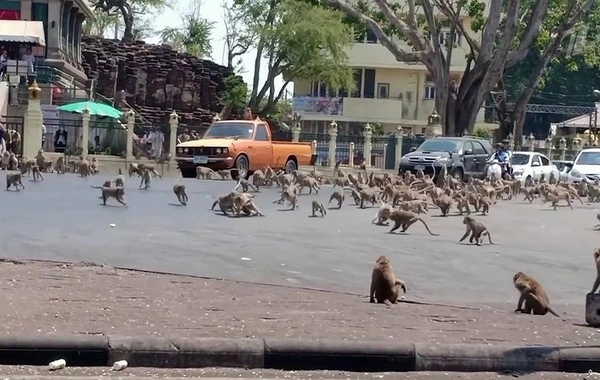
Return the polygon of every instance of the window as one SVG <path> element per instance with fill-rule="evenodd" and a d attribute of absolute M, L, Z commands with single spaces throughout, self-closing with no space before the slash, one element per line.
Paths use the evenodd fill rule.
<path fill-rule="evenodd" d="M 355 28 L 353 32 L 354 37 L 354 41 L 357 43 L 378 43 L 378 39 L 376 35 L 368 28 L 364 27 L 358 27 L 360 28 Z"/>
<path fill-rule="evenodd" d="M 438 40 L 440 44 L 440 45 L 445 46 L 447 42 L 450 37 L 450 31 L 442 31 L 438 33 Z M 454 41 L 453 41 L 455 45 L 459 45 L 460 43 L 460 34 L 455 32 L 454 35 Z"/>
<path fill-rule="evenodd" d="M 424 95 L 424 99 L 435 99 L 435 90 L 434 79 L 432 75 L 427 74 L 425 78 Z"/>
<path fill-rule="evenodd" d="M 324 83 L 313 81 L 311 84 L 311 96 L 316 97 L 330 97 L 328 98 L 335 97 L 347 97 L 347 90 L 343 89 L 338 89 L 328 88 L 326 84 Z"/>
<path fill-rule="evenodd" d="M 483 146 L 477 141 L 473 141 L 472 143 L 473 147 L 473 151 L 475 155 L 483 155 L 487 154 Z"/>
<path fill-rule="evenodd" d="M 473 145 L 470 141 L 466 141 L 463 146 L 463 154 L 468 151 L 471 151 L 471 153 L 474 153 Z"/>
<path fill-rule="evenodd" d="M 266 131 L 266 126 L 263 124 L 259 124 L 257 127 L 256 131 L 255 140 L 258 141 L 268 141 L 268 135 Z"/>
<path fill-rule="evenodd" d="M 537 163 L 541 165 L 539 158 L 540 158 L 539 155 L 535 155 L 532 160 L 532 167 L 534 163 Z"/>
<path fill-rule="evenodd" d="M 351 97 L 356 98 L 360 98 L 362 93 L 362 78 L 363 70 L 361 69 L 354 69 L 353 71 L 353 75 L 355 87 L 352 91 L 351 93 Z"/>
<path fill-rule="evenodd" d="M 461 145 L 461 140 L 449 139 L 434 138 L 425 141 L 418 147 L 418 151 L 443 152 L 447 152 L 458 153 Z"/>
<path fill-rule="evenodd" d="M 373 69 L 364 69 L 364 76 L 363 93 L 363 97 L 366 98 L 375 98 L 375 70 Z"/>
<path fill-rule="evenodd" d="M 377 97 L 381 99 L 388 99 L 389 97 L 389 83 L 378 83 L 377 86 Z"/>
<path fill-rule="evenodd" d="M 550 161 L 548 160 L 549 159 L 543 156 L 540 156 L 541 161 L 543 166 L 548 166 L 550 165 Z"/>
<path fill-rule="evenodd" d="M 582 152 L 581 152 L 574 165 L 600 165 L 600 152 L 594 151 L 588 152 L 584 151 Z"/>

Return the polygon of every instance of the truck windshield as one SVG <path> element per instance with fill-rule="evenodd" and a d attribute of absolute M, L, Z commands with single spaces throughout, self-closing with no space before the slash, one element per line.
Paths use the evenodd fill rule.
<path fill-rule="evenodd" d="M 575 165 L 600 165 L 600 152 L 594 151 L 596 152 L 587 152 L 583 151 L 579 156 L 576 162 L 575 161 Z"/>
<path fill-rule="evenodd" d="M 461 140 L 448 140 L 435 138 L 424 141 L 418 148 L 418 151 L 443 152 L 448 152 L 457 153 L 461 146 Z"/>
<path fill-rule="evenodd" d="M 203 138 L 225 138 L 229 137 L 234 138 L 234 137 L 242 139 L 252 139 L 254 126 L 252 123 L 237 123 L 233 122 L 231 123 L 218 123 L 212 124 L 204 134 Z"/>

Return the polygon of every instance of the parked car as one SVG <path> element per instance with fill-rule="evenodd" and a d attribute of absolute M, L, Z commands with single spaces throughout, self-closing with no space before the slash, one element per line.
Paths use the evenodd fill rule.
<path fill-rule="evenodd" d="M 576 157 L 573 162 L 573 164 L 568 177 L 570 183 L 576 183 L 584 181 L 593 182 L 600 177 L 600 148 L 588 148 L 581 151 Z"/>
<path fill-rule="evenodd" d="M 214 170 L 232 169 L 232 176 L 246 178 L 254 171 L 263 169 L 268 165 L 275 169 L 284 169 L 289 172 L 296 169 L 302 165 L 313 165 L 316 159 L 316 154 L 312 154 L 311 142 L 282 142 L 272 141 L 270 128 L 266 121 L 258 120 L 231 120 L 214 122 L 205 133 L 201 139 L 187 141 L 177 145 L 176 158 L 179 167 L 184 177 L 196 177 L 196 167 L 201 166 L 209 167 Z"/>
<path fill-rule="evenodd" d="M 436 180 L 443 167 L 446 166 L 448 172 L 456 178 L 465 180 L 471 177 L 484 178 L 487 164 L 487 160 L 494 150 L 490 142 L 482 138 L 473 136 L 453 137 L 445 137 L 441 136 L 426 140 L 410 152 L 404 155 L 400 160 L 398 173 L 402 175 L 406 171 L 416 172 L 417 170 L 421 170 Z"/>
<path fill-rule="evenodd" d="M 573 166 L 573 161 L 563 160 L 553 160 L 552 163 L 557 167 L 559 171 L 560 181 L 568 183 L 572 183 L 577 180 L 569 174 Z"/>
<path fill-rule="evenodd" d="M 513 171 L 513 175 L 515 178 L 523 183 L 528 180 L 539 180 L 543 173 L 547 180 L 552 173 L 558 181 L 560 173 L 558 169 L 545 155 L 536 152 L 522 151 L 517 151 L 512 153 L 511 164 Z"/>

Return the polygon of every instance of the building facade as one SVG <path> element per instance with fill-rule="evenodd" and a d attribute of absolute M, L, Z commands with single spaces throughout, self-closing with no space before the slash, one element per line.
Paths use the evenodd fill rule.
<path fill-rule="evenodd" d="M 416 134 L 424 133 L 429 115 L 435 110 L 435 87 L 426 67 L 419 63 L 398 62 L 394 56 L 382 45 L 372 31 L 368 30 L 356 38 L 349 51 L 349 65 L 353 68 L 356 89 L 350 92 L 336 89 L 328 89 L 325 84 L 306 80 L 294 80 L 293 112 L 297 112 L 302 118 L 303 131 L 317 133 L 325 132 L 330 122 L 335 121 L 341 134 L 354 134 L 361 130 L 365 123 L 380 124 L 385 132 L 396 132 L 398 127 L 402 127 L 405 133 L 409 131 Z M 452 80 L 459 84 L 465 69 L 468 46 L 460 34 L 456 33 L 452 37 L 448 27 L 439 33 L 440 44 L 445 44 L 448 38 L 453 38 L 456 44 L 453 52 L 450 72 Z M 476 126 L 494 129 L 497 125 L 484 123 L 484 109 L 482 108 L 478 116 Z M 405 44 L 404 48 L 410 51 L 410 47 Z"/>
<path fill-rule="evenodd" d="M 11 33 L 16 37 L 12 40 L 18 42 L 18 33 L 26 33 L 15 29 L 12 22 L 2 22 L 2 20 L 10 21 L 14 20 L 42 22 L 43 26 L 44 39 L 46 43 L 46 47 L 38 46 L 34 48 L 34 54 L 38 63 L 42 60 L 44 65 L 53 66 L 81 80 L 86 80 L 82 67 L 81 48 L 82 27 L 85 20 L 93 17 L 93 11 L 88 0 L 75 0 L 71 1 L 57 0 L 0 0 L 0 35 L 7 35 Z"/>

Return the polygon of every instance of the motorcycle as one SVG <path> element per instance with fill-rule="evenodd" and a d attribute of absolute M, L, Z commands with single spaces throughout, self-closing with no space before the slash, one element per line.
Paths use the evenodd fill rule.
<path fill-rule="evenodd" d="M 514 179 L 512 175 L 512 171 L 510 168 L 508 163 L 500 163 L 493 154 L 490 159 L 487 161 L 488 165 L 486 169 L 486 178 L 492 178 L 492 176 L 496 178 L 501 178 L 505 180 L 510 180 Z"/>

